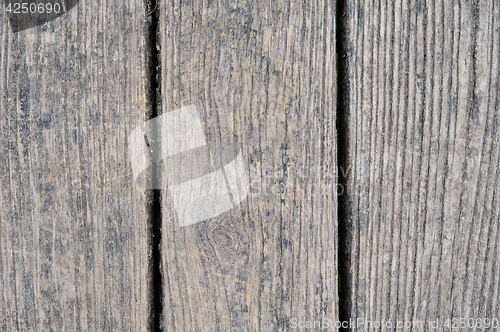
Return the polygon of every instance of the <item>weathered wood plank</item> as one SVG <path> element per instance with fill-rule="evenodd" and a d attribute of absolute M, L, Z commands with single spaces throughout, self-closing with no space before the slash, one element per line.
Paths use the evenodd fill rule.
<path fill-rule="evenodd" d="M 162 258 L 163 290 L 163 328 L 168 331 L 262 331 L 289 330 L 293 325 L 293 318 L 305 320 L 337 319 L 337 287 L 336 260 L 337 244 L 336 155 L 335 115 L 336 103 L 335 56 L 335 2 L 329 0 L 291 1 L 160 1 L 160 14 L 162 115 L 184 106 L 195 105 L 201 121 L 207 144 L 234 142 L 240 146 L 251 189 L 244 201 L 236 207 L 213 218 L 184 227 L 180 226 L 178 201 L 181 196 L 172 189 L 163 191 Z M 192 212 L 201 213 L 212 196 L 209 191 L 220 184 L 215 179 L 203 187 L 184 191 L 185 197 L 199 197 L 191 204 Z M 185 155 L 181 160 L 184 174 L 202 162 L 194 156 Z M 194 137 L 184 137 L 187 145 L 193 144 Z"/>
<path fill-rule="evenodd" d="M 498 241 L 500 204 L 499 131 L 500 127 L 499 82 L 500 2 L 495 0 L 457 1 L 416 1 L 399 0 L 393 1 L 347 1 L 349 100 L 348 108 L 349 152 L 348 186 L 350 213 L 349 228 L 352 244 L 350 255 L 351 317 L 374 321 L 428 321 L 439 319 L 439 330 L 445 330 L 443 323 L 449 318 L 500 319 L 499 292 L 500 245 Z M 376 330 L 365 325 L 358 330 Z"/>
<path fill-rule="evenodd" d="M 147 110 L 145 42 L 145 9 L 142 2 L 106 2 L 82 0 L 68 13 L 43 25 L 13 34 L 4 12 L 3 1 L 0 5 L 0 255 L 0 331 L 145 331 L 148 326 L 149 277 L 148 272 L 148 231 L 147 198 L 144 189 L 133 185 L 127 146 L 127 137 L 130 131 L 145 120 Z"/>

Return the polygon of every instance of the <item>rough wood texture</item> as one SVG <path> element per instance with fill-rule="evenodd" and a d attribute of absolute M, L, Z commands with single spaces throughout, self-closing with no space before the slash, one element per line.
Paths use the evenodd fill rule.
<path fill-rule="evenodd" d="M 46 24 L 18 33 L 13 33 L 0 3 L 0 237 L 0 331 L 145 331 L 148 326 L 148 217 L 145 189 L 133 186 L 127 147 L 127 134 L 145 119 L 147 109 L 145 57 L 145 10 L 141 1 L 129 2 L 82 1 L 67 14 Z"/>
<path fill-rule="evenodd" d="M 350 101 L 348 106 L 349 158 L 348 179 L 351 209 L 349 223 L 352 249 L 350 255 L 351 317 L 372 320 L 426 321 L 439 319 L 441 331 L 447 318 L 500 318 L 499 287 L 500 277 L 499 226 L 500 201 L 499 132 L 500 126 L 499 81 L 500 3 L 496 0 L 456 1 L 398 1 L 347 1 L 347 19 L 349 38 L 348 52 Z M 358 330 L 376 330 L 365 326 Z"/>
<path fill-rule="evenodd" d="M 214 218 L 181 228 L 168 190 L 163 191 L 162 258 L 163 290 L 163 328 L 167 331 L 263 331 L 290 330 L 292 318 L 314 320 L 325 318 L 337 320 L 337 277 L 336 273 L 337 229 L 335 124 L 336 94 L 335 67 L 335 2 L 329 0 L 295 1 L 171 1 L 161 0 L 160 17 L 162 113 L 168 112 L 187 105 L 197 106 L 208 143 L 234 140 L 234 134 L 242 150 L 250 183 L 250 193 L 239 206 Z M 187 157 L 185 163 L 188 168 L 192 161 Z"/>

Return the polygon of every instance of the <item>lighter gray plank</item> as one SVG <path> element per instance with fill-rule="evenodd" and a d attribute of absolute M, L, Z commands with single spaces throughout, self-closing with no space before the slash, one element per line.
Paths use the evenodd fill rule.
<path fill-rule="evenodd" d="M 428 322 L 439 319 L 439 330 L 445 330 L 444 321 L 451 318 L 500 319 L 498 270 L 500 265 L 498 244 L 500 171 L 499 167 L 500 137 L 499 77 L 500 3 L 496 0 L 458 1 L 347 1 L 349 85 L 349 151 L 348 188 L 351 211 L 348 225 L 352 242 L 350 254 L 350 317 L 374 321 Z M 361 331 L 379 330 L 365 325 L 357 329 Z M 421 330 L 429 330 L 427 324 Z"/>
<path fill-rule="evenodd" d="M 193 104 L 197 106 L 208 143 L 236 140 L 241 147 L 250 183 L 250 195 L 235 208 L 214 218 L 181 228 L 171 194 L 168 190 L 162 192 L 162 221 L 163 327 L 166 331 L 274 331 L 291 330 L 293 318 L 305 320 L 338 319 L 337 273 L 336 269 L 337 251 L 336 146 L 335 121 L 336 111 L 335 46 L 335 2 L 329 0 L 291 1 L 160 1 L 160 20 L 162 113 L 170 112 L 180 107 Z M 192 209 L 199 209 L 205 202 L 201 199 Z M 185 158 L 187 169 L 193 160 Z"/>
<path fill-rule="evenodd" d="M 142 2 L 117 2 L 81 1 L 70 13 L 41 26 L 13 34 L 4 14 L 4 6 L 0 4 L 0 174 L 0 331 L 145 331 L 148 326 L 149 277 L 148 272 L 148 221 L 146 191 L 133 185 L 127 146 L 127 134 L 145 119 L 147 110 L 145 56 L 145 9 Z"/>

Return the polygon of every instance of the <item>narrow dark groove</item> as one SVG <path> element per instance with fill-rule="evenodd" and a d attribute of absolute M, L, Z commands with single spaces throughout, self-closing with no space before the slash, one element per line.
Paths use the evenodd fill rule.
<path fill-rule="evenodd" d="M 348 59 L 348 23 L 347 0 L 337 0 L 336 38 L 337 60 L 337 155 L 338 195 L 338 234 L 339 238 L 338 247 L 338 266 L 339 288 L 339 318 L 340 322 L 348 322 L 351 317 L 351 312 L 352 304 L 350 300 L 352 297 L 352 292 L 351 287 L 352 283 L 350 271 L 351 266 L 351 262 L 349 257 L 350 253 L 351 242 L 349 236 L 349 201 L 347 189 L 347 178 L 350 172 L 348 158 L 349 140 L 348 114 L 349 108 L 349 94 Z M 341 330 L 349 331 L 348 327 Z"/>
<path fill-rule="evenodd" d="M 149 330 L 156 332 L 161 331 L 162 299 L 162 293 L 161 256 L 160 252 L 161 240 L 161 205 L 160 201 L 161 193 L 157 188 L 152 190 L 148 190 L 150 227 L 150 267 L 149 271 L 151 272 L 150 322 Z M 157 38 L 159 14 L 157 0 L 147 0 L 148 20 L 149 25 L 147 50 L 148 79 L 148 95 L 150 107 L 149 116 L 150 119 L 157 117 L 160 104 L 160 90 L 159 81 L 160 69 L 158 57 L 158 42 Z M 151 175 L 151 179 L 158 179 L 158 165 L 153 165 Z"/>

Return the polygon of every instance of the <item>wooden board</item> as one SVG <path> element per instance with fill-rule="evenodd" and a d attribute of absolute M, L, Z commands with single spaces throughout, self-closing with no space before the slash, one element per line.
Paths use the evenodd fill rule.
<path fill-rule="evenodd" d="M 430 322 L 439 319 L 439 330 L 445 330 L 446 318 L 500 319 L 499 287 L 500 251 L 500 204 L 499 131 L 500 127 L 499 82 L 500 3 L 495 0 L 459 1 L 398 1 L 347 1 L 346 16 L 348 35 L 347 55 L 349 87 L 348 122 L 348 178 L 350 215 L 348 227 L 352 245 L 349 257 L 350 267 L 350 317 L 374 321 Z M 358 330 L 376 330 L 365 325 Z"/>
<path fill-rule="evenodd" d="M 128 134 L 147 117 L 145 14 L 143 2 L 106 2 L 82 0 L 68 13 L 43 25 L 13 34 L 0 3 L 0 322 L 0 331 L 144 331 L 148 328 L 149 270 L 147 195 L 145 190 L 133 184 L 127 145 Z"/>
<path fill-rule="evenodd" d="M 240 146 L 246 168 L 250 191 L 245 200 L 232 209 L 208 220 L 181 227 L 172 186 L 162 192 L 162 229 L 163 327 L 165 331 L 263 331 L 288 330 L 307 320 L 338 319 L 336 259 L 337 247 L 336 156 L 335 1 L 160 1 L 160 26 L 162 114 L 195 104 L 207 144 L 232 141 Z M 210 189 L 218 183 L 211 183 L 199 192 L 186 190 L 185 197 L 200 197 L 191 207 L 199 212 L 210 198 Z M 196 165 L 195 159 L 187 155 L 182 161 L 188 171 Z M 193 136 L 185 136 L 186 145 L 195 144 Z"/>

